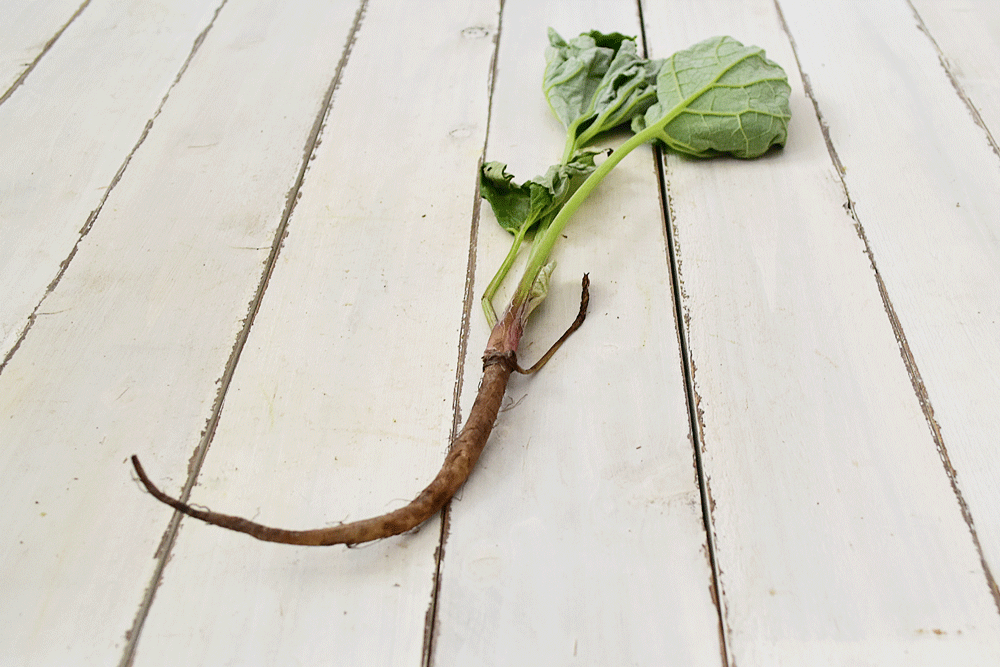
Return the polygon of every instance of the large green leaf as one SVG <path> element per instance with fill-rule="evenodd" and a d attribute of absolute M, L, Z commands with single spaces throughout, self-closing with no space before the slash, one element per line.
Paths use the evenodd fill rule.
<path fill-rule="evenodd" d="M 675 54 L 663 62 L 656 80 L 657 100 L 642 116 L 633 117 L 632 128 L 637 134 L 648 128 L 656 128 L 656 138 L 674 150 L 698 157 L 729 154 L 742 158 L 753 158 L 761 155 L 773 145 L 783 145 L 787 137 L 787 127 L 791 114 L 789 104 L 790 87 L 784 69 L 766 58 L 764 50 L 758 47 L 748 47 L 729 37 L 717 37 L 699 43 Z"/>

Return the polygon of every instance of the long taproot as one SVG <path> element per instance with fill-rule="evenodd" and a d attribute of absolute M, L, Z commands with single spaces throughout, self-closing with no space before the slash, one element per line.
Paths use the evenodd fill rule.
<path fill-rule="evenodd" d="M 495 423 L 510 376 L 516 366 L 514 352 L 500 355 L 487 356 L 480 388 L 465 424 L 456 438 L 438 474 L 418 496 L 404 507 L 376 517 L 319 529 L 291 530 L 267 526 L 240 517 L 196 508 L 164 493 L 151 482 L 135 454 L 131 459 L 139 479 L 152 496 L 183 514 L 223 528 L 243 533 L 264 541 L 307 546 L 352 545 L 390 537 L 413 529 L 440 511 L 468 478 L 483 450 Z"/>
<path fill-rule="evenodd" d="M 523 330 L 525 316 L 523 310 L 509 310 L 492 330 L 483 359 L 484 370 L 478 393 L 464 426 L 454 441 L 438 474 L 416 498 L 402 508 L 376 517 L 319 529 L 291 530 L 271 527 L 236 516 L 196 508 L 163 492 L 153 484 L 135 455 L 130 457 L 136 473 L 147 491 L 161 502 L 186 515 L 216 526 L 243 533 L 263 541 L 306 546 L 352 545 L 390 537 L 412 530 L 441 510 L 469 477 L 484 448 L 493 429 L 512 372 L 532 373 L 542 366 L 571 333 L 578 329 L 585 319 L 589 301 L 589 277 L 584 274 L 579 315 L 571 326 L 539 362 L 526 371 L 517 364 L 516 352 Z"/>

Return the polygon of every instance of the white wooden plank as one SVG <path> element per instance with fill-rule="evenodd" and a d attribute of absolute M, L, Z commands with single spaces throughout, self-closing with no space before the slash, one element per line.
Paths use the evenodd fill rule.
<path fill-rule="evenodd" d="M 27 325 L 29 317 L 73 250 L 92 211 L 96 210 L 186 60 L 199 33 L 208 25 L 218 0 L 184 0 L 167 4 L 142 0 L 126 2 L 94 0 L 68 28 L 20 87 L 0 107 L 0 218 L 5 240 L 0 247 L 0 357 L 6 356 Z"/>
<path fill-rule="evenodd" d="M 493 1 L 439 3 L 430 22 L 425 4 L 373 0 L 367 7 L 273 275 L 237 371 L 193 501 L 276 525 L 308 527 L 385 512 L 415 496 L 441 466 L 451 431 L 477 165 L 485 140 L 497 7 Z M 265 544 L 186 520 L 139 645 L 136 665 L 217 664 L 264 665 L 279 664 L 418 665 L 423 654 L 425 625 L 432 602 L 440 524 L 434 519 L 416 533 L 353 549 L 314 549 Z"/>
<path fill-rule="evenodd" d="M 957 86 L 984 123 L 995 143 L 1000 135 L 1000 4 L 992 0 L 910 0 L 927 32 L 941 51 Z"/>
<path fill-rule="evenodd" d="M 44 51 L 46 47 L 73 19 L 78 11 L 86 5 L 86 0 L 56 0 L 44 2 L 33 0 L 6 0 L 0 18 L 0 98 L 5 97 L 9 89 Z"/>
<path fill-rule="evenodd" d="M 104 207 L 57 288 L 46 297 L 36 322 L 0 376 L 0 479 L 5 492 L 0 517 L 3 536 L 0 577 L 5 582 L 0 607 L 0 640 L 6 661 L 22 665 L 117 664 L 157 563 L 154 556 L 171 514 L 134 484 L 125 458 L 136 450 L 172 493 L 184 482 L 189 458 L 212 410 L 221 377 L 259 281 L 278 224 L 303 160 L 303 151 L 328 88 L 356 9 L 343 3 L 323 7 L 274 1 L 228 4 Z M 130 78 L 134 87 L 147 81 L 146 62 L 139 58 Z"/>
<path fill-rule="evenodd" d="M 684 291 L 688 336 L 698 398 L 703 455 L 712 501 L 712 519 L 730 663 L 742 665 L 991 665 L 1000 660 L 1000 622 L 977 553 L 915 395 L 882 302 L 864 245 L 844 207 L 844 193 L 772 2 L 650 3 L 644 12 L 654 55 L 663 56 L 712 34 L 726 34 L 762 46 L 789 71 L 794 90 L 789 144 L 784 150 L 757 161 L 668 159 L 668 186 Z M 868 81 L 881 40 L 871 29 L 805 69 Z M 844 39 L 853 28 L 826 7 L 845 3 L 801 3 L 792 24 L 798 46 Z M 820 106 L 861 97 L 846 81 L 827 88 Z M 858 140 L 878 136 L 871 122 L 841 126 Z M 914 145 L 904 143 L 878 150 L 910 160 Z M 799 33 L 800 15 L 811 15 L 815 31 Z M 869 169 L 845 159 L 848 175 Z M 882 166 L 877 169 L 890 177 L 907 170 Z M 892 205 L 908 208 L 898 195 Z"/>
<path fill-rule="evenodd" d="M 869 265 L 799 80 L 790 148 L 762 163 L 668 162 L 711 488 L 730 656 L 736 664 L 998 664 L 997 626 L 982 574 L 901 363 Z M 45 299 L 32 330 L 0 376 L 0 475 L 4 488 L 0 646 L 18 665 L 116 662 L 155 562 L 150 558 L 169 515 L 129 483 L 124 457 L 138 447 L 158 480 L 179 487 L 254 287 L 324 88 L 329 81 L 355 7 L 339 5 L 322 19 L 284 16 L 317 8 L 235 3 L 226 8 L 55 291 Z M 436 662 L 473 656 L 502 663 L 523 645 L 558 663 L 576 657 L 616 665 L 626 653 L 641 662 L 684 633 L 708 655 L 718 655 L 718 635 L 706 636 L 706 560 L 681 544 L 631 542 L 623 527 L 644 516 L 643 534 L 693 536 L 696 498 L 662 491 L 690 487 L 694 477 L 672 448 L 685 415 L 639 395 L 620 424 L 621 401 L 675 372 L 662 338 L 672 314 L 658 300 L 663 258 L 640 263 L 616 249 L 593 261 L 594 234 L 610 249 L 627 235 L 599 224 L 627 214 L 626 224 L 651 216 L 637 154 L 569 228 L 551 300 L 536 317 L 523 357 L 552 340 L 575 312 L 579 272 L 592 271 L 594 298 L 590 320 L 539 377 L 518 381 L 491 447 L 455 508 L 445 552 Z M 473 165 L 482 146 L 485 80 L 471 94 L 457 83 L 474 75 L 453 68 L 448 89 L 479 121 L 420 125 L 422 169 L 448 153 L 452 200 L 444 205 L 409 175 L 403 214 L 383 161 L 346 154 L 376 120 L 364 114 L 399 95 L 383 81 L 378 101 L 344 102 L 386 61 L 371 55 L 341 91 L 291 234 L 194 500 L 288 524 L 309 525 L 390 508 L 419 488 L 439 465 L 448 428 L 461 307 L 452 241 L 445 270 L 411 226 L 400 229 L 413 248 L 388 247 L 375 222 L 446 210 L 468 234 Z M 982 370 L 995 368 L 996 308 L 985 287 L 995 283 L 995 173 L 982 132 L 971 123 L 907 5 L 788 5 L 784 8 L 846 171 L 847 183 L 922 377 L 987 553 L 992 535 L 996 388 Z M 429 561 L 437 527 L 356 552 L 284 549 L 185 523 L 138 660 L 181 663 L 390 662 L 415 663 L 433 581 Z M 519 177 L 541 171 L 562 141 L 536 87 L 537 73 L 510 75 L 540 64 L 540 43 L 511 37 L 532 27 L 510 20 L 503 33 L 528 55 L 500 67 L 490 157 L 510 160 Z M 649 33 L 660 56 L 717 31 L 762 44 L 791 71 L 795 67 L 769 3 L 649 3 Z M 118 89 L 133 96 L 160 85 L 114 154 L 114 122 L 98 136 L 112 177 L 173 78 L 168 67 L 160 80 L 138 76 Z M 566 34 L 595 26 L 629 32 L 630 8 L 588 21 L 577 5 L 533 8 Z M 390 295 L 378 300 L 382 265 L 345 266 L 364 243 L 329 220 L 379 235 Z M 412 340 L 430 353 L 415 363 L 384 324 L 395 311 L 407 332 L 433 307 L 437 340 L 424 330 Z M 483 285 L 505 243 L 484 211 L 476 283 Z M 464 372 L 464 409 L 474 389 L 484 333 L 477 303 Z M 661 432 L 657 462 L 636 461 L 623 434 Z M 534 493 L 546 507 L 489 544 L 481 535 L 527 517 L 506 502 L 529 503 Z M 415 17 L 398 24 L 380 4 L 364 23 L 371 33 L 425 24 Z M 427 294 L 395 285 L 415 266 L 439 282 Z M 458 6 L 440 10 L 489 41 L 496 18 L 460 21 Z M 406 480 L 385 473 L 399 465 L 397 437 L 414 441 Z M 646 360 L 623 388 L 610 360 Z M 466 68 L 481 77 L 489 48 L 473 41 Z M 499 107 L 507 84 L 525 89 L 517 115 Z M 628 632 L 653 645 L 601 654 Z M 953 50 L 915 0 L 929 31 L 954 65 Z M 528 103 L 546 120 L 526 146 Z M 83 66 L 79 50 L 62 65 L 100 79 L 101 68 Z M 656 613 L 630 619 L 621 591 Z M 349 411 L 355 427 L 368 433 L 345 444 L 340 432 Z M 331 338 L 347 330 L 352 353 L 341 361 Z M 683 572 L 693 573 L 664 599 L 648 599 Z M 26 205 L 36 226 L 51 203 L 40 198 Z M 79 204 L 68 248 L 94 205 Z M 618 545 L 590 532 L 613 519 Z M 332 162 L 368 165 L 344 181 Z M 71 42 L 77 50 L 108 33 L 93 29 Z M 649 310 L 637 307 L 634 285 L 649 286 Z M 515 645 L 508 654 L 491 644 L 493 628 Z M 406 66 L 455 61 L 424 53 Z M 960 192 L 961 213 L 935 203 Z M 393 415 L 392 437 L 371 435 Z M 656 627 L 677 612 L 685 627 Z M 583 409 L 595 394 L 608 409 Z M 528 16 L 511 0 L 507 16 Z M 302 450 L 323 438 L 323 454 Z"/>
<path fill-rule="evenodd" d="M 534 317 L 522 345 L 522 362 L 529 364 L 570 324 L 578 309 L 580 275 L 590 271 L 592 296 L 589 318 L 541 372 L 527 378 L 515 375 L 508 391 L 510 403 L 476 472 L 451 510 L 443 565 L 434 661 L 439 665 L 586 664 L 600 665 L 639 664 L 719 665 L 721 658 L 719 618 L 712 600 L 712 585 L 674 320 L 663 221 L 651 149 L 641 149 L 621 163 L 571 223 L 554 257 L 558 262 L 549 297 Z M 519 181 L 541 173 L 561 156 L 566 132 L 548 109 L 541 88 L 547 25 L 569 38 L 591 29 L 640 33 L 635 2 L 541 2 L 509 0 L 505 4 L 487 159 L 505 161 Z M 484 203 L 477 255 L 476 287 L 480 293 L 506 254 L 510 241 Z M 480 308 L 473 313 L 462 406 L 468 412 L 475 394 L 488 328 Z"/>
<path fill-rule="evenodd" d="M 866 5 L 844 2 L 825 3 L 821 13 L 801 2 L 789 2 L 786 13 L 805 70 L 809 73 L 834 146 L 846 168 L 845 181 L 928 398 L 928 410 L 940 431 L 942 453 L 956 472 L 956 485 L 969 508 L 985 559 L 995 578 L 1000 572 L 1000 508 L 996 491 L 1000 473 L 1000 450 L 996 446 L 1000 425 L 1000 286 L 1000 159 L 983 130 L 974 121 L 939 62 L 937 50 L 917 24 L 909 5 L 901 1 Z M 843 27 L 844 37 L 833 41 L 824 26 L 835 20 Z"/>

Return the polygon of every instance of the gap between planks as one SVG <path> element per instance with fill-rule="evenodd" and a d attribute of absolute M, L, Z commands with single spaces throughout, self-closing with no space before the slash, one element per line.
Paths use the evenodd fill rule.
<path fill-rule="evenodd" d="M 919 30 L 928 38 L 937 54 L 940 63 L 956 93 L 967 108 L 974 121 L 983 131 L 994 153 L 1000 158 L 1000 147 L 991 132 L 985 121 L 960 82 L 946 56 L 919 13 L 912 0 L 905 0 L 914 16 Z M 1000 605 L 1000 597 L 997 604 Z"/>
<path fill-rule="evenodd" d="M 671 221 L 669 188 L 664 169 L 664 156 L 661 147 L 654 147 L 655 167 L 660 194 L 667 256 L 670 273 L 670 285 L 688 416 L 690 441 L 699 490 L 708 559 L 711 572 L 711 596 L 717 612 L 719 641 L 722 665 L 729 665 L 728 647 L 721 591 L 721 585 L 717 560 L 712 514 L 713 502 L 705 471 L 702 455 L 702 450 L 700 398 L 695 388 L 694 377 L 696 370 L 689 348 L 686 327 L 687 317 L 683 302 L 683 293 L 679 265 L 675 249 L 675 236 Z"/>
<path fill-rule="evenodd" d="M 462 313 L 459 331 L 456 373 L 452 404 L 453 417 L 449 440 L 453 443 L 462 425 L 461 398 L 464 386 L 464 363 L 467 356 L 471 316 L 475 306 L 475 277 L 482 198 L 480 194 L 478 177 L 486 157 L 492 116 L 493 98 L 497 76 L 498 61 L 505 1 L 500 0 L 497 14 L 496 31 L 493 37 L 494 48 L 490 64 L 487 103 L 486 127 L 482 150 L 477 165 L 473 196 L 473 207 L 470 227 L 469 246 Z M 421 663 L 421 667 L 432 667 L 433 663 L 436 629 L 445 549 L 450 526 L 450 515 L 451 499 L 441 511 L 439 540 L 435 555 L 434 570 L 431 597 L 426 615 Z"/>
<path fill-rule="evenodd" d="M 687 320 L 683 300 L 682 280 L 675 245 L 675 234 L 672 226 L 669 188 L 665 170 L 665 156 L 661 146 L 653 146 L 653 156 L 661 206 L 663 231 L 670 276 L 670 296 L 672 301 L 689 424 L 689 439 L 696 473 L 702 512 L 702 519 L 705 535 L 706 555 L 711 572 L 711 597 L 716 609 L 721 663 L 724 667 L 729 665 L 729 653 L 721 588 L 711 510 L 713 504 L 702 458 L 700 400 L 695 388 L 694 377 L 696 369 L 690 353 L 686 325 Z M 637 4 L 644 57 L 649 57 L 645 18 L 643 11 L 643 0 L 637 0 Z"/>
<path fill-rule="evenodd" d="M 206 428 L 190 459 L 188 477 L 179 496 L 181 502 L 187 502 L 197 479 L 218 425 L 224 400 L 277 261 L 287 231 L 288 223 L 297 202 L 307 169 L 320 139 L 325 122 L 366 12 L 368 0 L 361 0 L 356 13 L 333 77 L 324 95 L 312 127 L 303 148 L 303 155 L 297 176 L 287 195 L 285 207 L 275 232 L 271 248 L 257 288 L 248 308 L 248 313 L 234 343 L 231 354 L 219 383 L 219 387 Z M 132 627 L 127 634 L 127 641 L 119 667 L 127 667 L 132 664 L 143 626 L 153 603 L 157 589 L 176 539 L 182 515 L 175 511 L 155 555 L 158 561 Z M 195 52 L 204 40 L 228 0 L 222 0 L 211 22 L 197 39 L 190 55 L 178 75 L 177 80 L 181 78 Z M 143 135 L 144 139 L 152 123 L 152 119 Z"/>
<path fill-rule="evenodd" d="M 957 473 L 953 465 L 941 432 L 930 397 L 900 321 L 883 280 L 862 223 L 858 215 L 844 176 L 845 170 L 830 134 L 829 127 L 821 110 L 808 76 L 803 68 L 796 43 L 780 6 L 780 0 L 773 1 L 781 28 L 788 38 L 805 89 L 804 93 L 811 102 L 845 199 L 844 207 L 851 217 L 870 264 L 881 300 L 898 345 L 901 357 L 911 382 L 912 387 L 926 421 L 943 467 L 978 556 L 986 582 L 998 611 L 1000 613 L 1000 587 L 986 559 L 969 506 L 958 485 Z M 970 112 L 974 121 L 983 131 L 994 153 L 1000 156 L 997 144 L 985 123 L 951 70 L 943 53 L 910 0 L 905 0 L 912 13 L 918 29 L 927 37 L 938 56 L 940 62 L 957 95 Z"/>
<path fill-rule="evenodd" d="M 20 74 L 7 91 L 0 95 L 0 104 L 6 102 L 14 92 L 20 86 L 59 39 L 69 26 L 78 18 L 91 2 L 91 0 L 85 0 L 71 16 L 44 45 L 41 50 L 21 74 Z"/>
<path fill-rule="evenodd" d="M 711 572 L 711 597 L 716 609 L 721 663 L 724 667 L 729 664 L 729 651 L 726 632 L 721 587 L 711 512 L 712 504 L 711 493 L 706 476 L 702 455 L 701 421 L 698 395 L 694 383 L 695 366 L 689 350 L 686 326 L 687 319 L 683 302 L 683 295 L 679 264 L 675 246 L 675 236 L 671 220 L 669 188 L 664 167 L 665 156 L 661 146 L 653 146 L 653 156 L 661 206 L 663 231 L 670 276 L 670 296 L 672 301 L 689 425 L 689 439 L 696 472 L 705 535 L 706 555 Z M 644 57 L 649 58 L 645 19 L 641 0 L 637 0 L 641 36 Z"/>
<path fill-rule="evenodd" d="M 165 106 L 173 90 L 180 81 L 228 0 L 222 0 L 214 12 L 212 18 L 204 29 L 196 38 L 189 53 L 153 114 L 146 123 L 139 137 L 106 188 L 97 206 L 89 215 L 80 230 L 76 241 L 66 258 L 61 262 L 55 276 L 47 286 L 43 295 L 28 317 L 25 324 L 13 345 L 0 363 L 0 375 L 2 373 L 27 336 L 39 314 L 39 310 L 47 298 L 57 287 L 75 257 L 82 242 L 92 228 L 112 192 L 120 181 L 134 156 L 146 140 L 156 120 Z M 73 21 L 83 12 L 91 0 L 87 0 L 72 17 L 46 45 L 43 50 L 16 82 L 0 99 L 0 103 L 6 100 Z"/>

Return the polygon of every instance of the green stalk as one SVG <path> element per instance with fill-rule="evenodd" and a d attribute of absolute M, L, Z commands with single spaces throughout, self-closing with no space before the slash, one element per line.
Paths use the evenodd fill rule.
<path fill-rule="evenodd" d="M 663 124 L 657 123 L 632 137 L 611 153 L 605 161 L 595 169 L 579 188 L 566 202 L 552 221 L 533 245 L 523 274 L 511 302 L 511 309 L 515 309 L 526 301 L 542 267 L 546 264 L 553 249 L 563 230 L 571 217 L 585 200 L 611 170 L 631 151 L 656 137 Z"/>
<path fill-rule="evenodd" d="M 526 233 L 527 229 L 530 225 L 525 224 L 519 229 L 515 236 L 510 249 L 499 269 L 485 289 L 481 302 L 488 323 L 491 328 L 495 326 L 498 318 L 492 302 L 502 282 L 509 271 L 515 260 Z"/>
<path fill-rule="evenodd" d="M 579 147 L 575 138 L 576 128 L 580 122 L 576 122 L 568 128 L 567 134 L 567 138 L 561 163 L 563 165 L 567 165 L 576 151 Z"/>
<path fill-rule="evenodd" d="M 621 106 L 621 99 L 618 104 L 607 108 L 582 132 L 575 139 L 573 145 L 574 151 L 587 145 L 603 132 L 609 131 L 623 124 L 622 116 L 618 116 L 618 125 L 609 124 L 608 118 L 613 115 L 619 113 Z M 632 102 L 628 109 L 633 110 L 652 98 L 655 102 L 656 96 L 656 88 L 651 86 L 640 97 Z M 639 83 L 637 82 L 627 89 L 633 90 Z M 573 129 L 571 136 L 575 135 L 575 123 Z"/>

